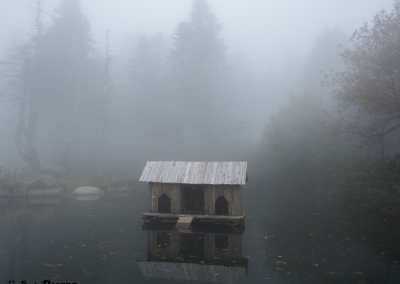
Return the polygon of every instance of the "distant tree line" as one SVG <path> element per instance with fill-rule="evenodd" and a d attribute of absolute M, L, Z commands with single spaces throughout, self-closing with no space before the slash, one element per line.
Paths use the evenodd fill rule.
<path fill-rule="evenodd" d="M 205 0 L 194 0 L 188 20 L 179 23 L 170 41 L 160 33 L 149 36 L 144 35 L 138 38 L 131 49 L 129 58 L 118 58 L 112 48 L 112 33 L 107 32 L 105 43 L 98 46 L 92 36 L 89 21 L 82 12 L 79 0 L 63 0 L 48 23 L 45 17 L 45 0 L 37 0 L 33 10 L 32 25 L 28 39 L 14 44 L 10 49 L 9 56 L 1 61 L 1 96 L 15 102 L 18 122 L 14 134 L 14 140 L 18 155 L 34 172 L 43 172 L 60 169 L 67 170 L 81 162 L 97 169 L 97 174 L 102 175 L 104 161 L 112 155 L 113 147 L 125 143 L 117 140 L 126 140 L 125 152 L 135 152 L 140 159 L 205 159 L 222 155 L 230 147 L 236 147 L 235 139 L 238 135 L 237 127 L 240 123 L 233 110 L 234 103 L 230 92 L 228 76 L 227 49 L 219 34 L 222 27 Z M 117 74 L 117 85 L 113 74 Z"/>
<path fill-rule="evenodd" d="M 288 102 L 274 115 L 269 119 L 264 132 L 264 138 L 258 150 L 257 159 L 272 187 L 277 189 L 290 188 L 300 193 L 308 192 L 315 195 L 344 199 L 346 204 L 356 204 L 360 207 L 377 210 L 386 214 L 400 214 L 400 190 L 398 186 L 400 179 L 399 138 L 400 100 L 399 96 L 400 78 L 400 1 L 394 0 L 392 12 L 382 11 L 376 14 L 371 23 L 366 23 L 346 41 L 340 29 L 325 30 L 318 38 L 307 63 L 304 68 L 304 91 L 291 96 Z M 335 66 L 323 65 L 324 58 L 335 58 L 342 63 Z M 308 79 L 309 74 L 314 73 L 321 69 L 321 83 Z"/>

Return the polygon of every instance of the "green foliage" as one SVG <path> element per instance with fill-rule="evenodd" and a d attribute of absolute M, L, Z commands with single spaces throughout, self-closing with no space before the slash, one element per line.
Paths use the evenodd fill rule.
<path fill-rule="evenodd" d="M 392 11 L 389 13 L 383 10 L 376 14 L 370 24 L 366 23 L 350 37 L 351 46 L 345 49 L 341 55 L 346 65 L 347 69 L 334 75 L 330 78 L 335 88 L 334 97 L 338 100 L 342 113 L 342 117 L 337 129 L 349 139 L 357 139 L 362 147 L 368 147 L 380 142 L 385 138 L 393 134 L 397 136 L 397 132 L 400 127 L 400 118 L 397 113 L 400 102 L 398 88 L 400 81 L 400 58 L 398 54 L 398 49 L 400 34 L 400 1 L 394 0 Z"/>
<path fill-rule="evenodd" d="M 330 199 L 337 203 L 375 212 L 380 212 L 386 215 L 395 215 L 400 214 L 400 153 L 393 157 L 375 158 L 357 158 L 345 152 L 336 141 L 335 137 L 325 131 L 329 119 L 319 103 L 318 97 L 306 92 L 300 96 L 292 96 L 287 104 L 279 109 L 277 114 L 271 117 L 266 127 L 265 137 L 260 158 L 260 172 L 256 173 L 268 183 L 271 189 L 276 189 L 282 195 L 289 190 L 291 196 L 302 196 L 308 194 L 317 198 Z"/>
<path fill-rule="evenodd" d="M 16 176 L 12 177 L 11 175 L 6 175 L 0 178 L 0 190 L 5 191 L 18 191 L 36 189 L 64 188 L 65 188 L 65 183 L 57 180 L 48 175 L 44 176 L 36 177 L 32 178 L 28 176 L 26 177 L 20 176 Z"/>
<path fill-rule="evenodd" d="M 341 171 L 337 168 L 332 170 L 335 176 L 335 180 L 330 183 L 332 191 L 332 197 L 349 203 L 353 203 L 358 207 L 370 210 L 379 211 L 386 214 L 400 214 L 400 153 L 393 157 L 389 157 L 373 159 L 372 158 L 366 159 L 349 160 L 341 165 Z"/>
<path fill-rule="evenodd" d="M 93 186 L 101 188 L 103 190 L 108 190 L 109 187 L 124 187 L 128 186 L 132 189 L 142 188 L 146 185 L 138 181 L 140 177 L 136 175 L 120 174 L 104 175 L 101 177 L 95 174 L 86 174 L 82 175 L 76 174 L 71 174 L 64 179 L 66 192 L 73 192 L 75 188 L 83 186 Z"/>
<path fill-rule="evenodd" d="M 263 153 L 263 163 L 266 170 L 266 175 L 271 183 L 285 184 L 297 185 L 304 182 L 308 182 L 305 177 L 314 172 L 320 167 L 320 161 L 332 156 L 335 152 L 335 138 L 324 131 L 325 127 L 326 115 L 319 102 L 319 98 L 310 92 L 306 92 L 302 95 L 298 96 L 292 96 L 287 104 L 280 108 L 277 114 L 271 117 L 268 123 L 264 134 Z"/>
<path fill-rule="evenodd" d="M 60 187 L 60 184 L 50 176 L 48 175 L 44 176 L 42 176 L 40 177 L 34 178 L 31 180 L 25 182 L 25 188 L 28 189 L 43 189 L 56 188 Z"/>

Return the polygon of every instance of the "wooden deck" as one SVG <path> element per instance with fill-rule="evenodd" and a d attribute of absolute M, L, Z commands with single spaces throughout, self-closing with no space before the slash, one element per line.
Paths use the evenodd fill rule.
<path fill-rule="evenodd" d="M 181 218 L 190 218 L 194 221 L 206 221 L 218 223 L 221 222 L 228 222 L 233 223 L 241 227 L 245 227 L 245 214 L 238 216 L 213 215 L 191 214 L 178 214 L 156 213 L 143 213 L 143 219 L 145 223 L 148 222 L 173 221 L 177 221 Z"/>

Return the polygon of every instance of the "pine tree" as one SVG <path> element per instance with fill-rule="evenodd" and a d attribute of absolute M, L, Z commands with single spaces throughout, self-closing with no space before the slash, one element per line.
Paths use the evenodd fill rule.
<path fill-rule="evenodd" d="M 103 83 L 102 94 L 100 104 L 100 132 L 97 156 L 97 174 L 99 177 L 103 177 L 103 152 L 105 136 L 105 129 L 107 121 L 106 116 L 107 109 L 106 108 L 111 90 L 110 81 L 111 80 L 110 73 L 110 69 L 111 63 L 115 60 L 111 53 L 110 42 L 110 38 L 109 40 L 110 35 L 108 31 L 105 33 L 106 38 L 106 42 L 104 55 L 103 74 Z"/>
<path fill-rule="evenodd" d="M 227 71 L 226 60 L 226 47 L 223 41 L 218 36 L 222 26 L 211 11 L 206 0 L 194 0 L 189 20 L 179 23 L 176 29 L 173 39 L 173 43 L 174 47 L 170 55 L 170 59 L 172 62 L 172 71 L 171 78 L 175 85 L 176 89 L 179 112 L 184 118 L 186 125 L 182 125 L 182 137 L 186 137 L 187 142 L 181 142 L 190 145 L 193 141 L 187 141 L 189 136 L 196 140 L 196 144 L 202 144 L 202 152 L 207 152 L 210 147 L 214 147 L 218 141 L 218 134 L 223 126 L 223 106 L 227 106 L 226 102 L 227 98 L 225 79 Z"/>
<path fill-rule="evenodd" d="M 166 93 L 165 79 L 166 75 L 166 50 L 164 38 L 161 33 L 157 33 L 150 37 L 144 36 L 140 37 L 135 46 L 130 66 L 130 77 L 132 97 L 136 98 L 134 107 L 137 121 L 141 121 L 137 124 L 138 138 L 141 147 L 146 156 L 150 154 L 150 149 L 154 140 L 159 132 L 160 123 L 165 123 L 166 117 L 162 115 L 165 104 L 163 101 Z M 151 112 L 155 114 L 143 120 L 141 118 L 146 117 L 146 115 Z M 154 148 L 151 152 L 154 152 Z"/>
<path fill-rule="evenodd" d="M 42 82 L 46 86 L 47 99 L 50 107 L 49 111 L 54 118 L 55 126 L 53 133 L 54 140 L 55 164 L 64 167 L 68 167 L 68 163 L 70 152 L 76 138 L 78 125 L 77 116 L 77 101 L 84 93 L 86 72 L 90 55 L 93 49 L 93 41 L 90 34 L 90 26 L 88 21 L 81 11 L 79 0 L 64 0 L 60 5 L 56 11 L 57 16 L 53 17 L 53 23 L 46 32 L 46 53 L 43 59 L 43 63 L 46 68 L 46 82 Z"/>
<path fill-rule="evenodd" d="M 39 109 L 43 99 L 41 85 L 42 67 L 40 63 L 41 55 L 43 51 L 43 34 L 45 27 L 43 16 L 43 0 L 37 0 L 36 5 L 33 9 L 34 15 L 32 22 L 33 32 L 28 33 L 29 39 L 24 43 L 13 48 L 10 58 L 1 62 L 3 68 L 2 75 L 8 78 L 2 90 L 9 95 L 11 100 L 17 103 L 19 109 L 18 114 L 18 121 L 14 136 L 14 140 L 19 157 L 30 166 L 32 171 L 37 172 L 42 170 L 35 143 L 38 125 Z"/>

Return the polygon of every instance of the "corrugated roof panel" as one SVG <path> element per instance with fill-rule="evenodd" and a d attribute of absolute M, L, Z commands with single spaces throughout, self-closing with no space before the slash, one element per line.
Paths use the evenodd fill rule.
<path fill-rule="evenodd" d="M 218 163 L 217 175 L 214 184 L 223 184 L 225 179 L 226 165 L 228 163 L 224 162 L 222 162 Z"/>
<path fill-rule="evenodd" d="M 168 163 L 169 162 L 162 162 L 162 166 L 161 166 L 155 179 L 155 182 L 160 182 L 162 181 L 162 177 L 165 175 L 165 171 L 167 171 Z"/>
<path fill-rule="evenodd" d="M 185 263 L 163 262 L 150 262 L 144 261 L 138 263 L 139 268 L 145 277 L 154 278 L 167 279 L 171 280 L 172 279 L 180 281 L 198 281 L 214 283 L 218 282 L 220 283 L 243 284 L 247 283 L 246 276 L 246 267 L 226 266 L 207 264 Z"/>
<path fill-rule="evenodd" d="M 230 176 L 230 180 L 231 184 L 235 182 L 234 179 L 235 181 L 236 171 L 236 162 L 231 162 Z"/>
<path fill-rule="evenodd" d="M 139 181 L 149 182 L 172 183 L 195 184 L 245 184 L 247 171 L 247 162 L 186 162 L 178 161 L 180 162 L 166 161 L 148 161 L 145 166 Z"/>
<path fill-rule="evenodd" d="M 246 180 L 247 164 L 248 163 L 242 162 L 240 164 L 240 171 L 238 176 L 239 178 L 239 182 L 240 184 L 244 184 Z"/>
<path fill-rule="evenodd" d="M 180 169 L 184 166 L 183 162 L 176 162 L 175 168 L 170 182 L 173 183 L 177 183 L 179 177 L 180 171 Z"/>
<path fill-rule="evenodd" d="M 140 181 L 147 181 L 147 177 L 148 177 L 151 167 L 151 162 L 146 162 L 146 164 L 141 176 L 139 180 Z"/>
<path fill-rule="evenodd" d="M 162 183 L 166 183 L 171 169 L 172 167 L 173 162 L 172 161 L 168 161 L 164 163 L 164 169 L 161 176 L 160 177 L 160 182 Z"/>
<path fill-rule="evenodd" d="M 175 170 L 176 164 L 179 162 L 173 162 L 170 167 L 171 167 L 168 175 L 166 183 L 171 183 L 173 178 L 174 172 L 175 174 Z"/>
<path fill-rule="evenodd" d="M 226 168 L 224 184 L 232 184 L 232 162 L 227 162 L 227 166 Z"/>
<path fill-rule="evenodd" d="M 147 172 L 144 178 L 144 181 L 148 181 L 149 176 L 151 172 L 151 170 L 153 166 L 153 162 L 151 161 L 148 162 L 148 167 Z"/>
<path fill-rule="evenodd" d="M 199 178 L 200 184 L 204 184 L 205 182 L 205 178 L 208 165 L 208 162 L 204 162 L 203 167 L 201 171 L 201 175 L 198 175 L 201 177 Z"/>
<path fill-rule="evenodd" d="M 159 161 L 153 161 L 153 165 L 150 173 L 148 179 L 149 181 L 154 182 L 156 181 L 155 178 L 158 172 L 161 162 Z"/>
<path fill-rule="evenodd" d="M 213 167 L 215 162 L 209 162 L 208 161 L 206 170 L 205 175 L 204 180 L 203 180 L 205 184 L 210 184 L 211 178 Z"/>
<path fill-rule="evenodd" d="M 191 174 L 194 164 L 194 162 L 189 162 L 187 166 L 187 167 L 184 180 L 183 183 L 189 184 L 190 182 Z"/>
<path fill-rule="evenodd" d="M 185 176 L 186 170 L 188 163 L 189 162 L 182 162 L 182 166 L 179 171 L 179 175 L 177 181 L 177 183 L 183 183 Z"/>
<path fill-rule="evenodd" d="M 161 182 L 161 175 L 164 168 L 164 166 L 166 162 L 160 162 L 158 170 L 154 178 L 154 182 Z"/>
<path fill-rule="evenodd" d="M 200 184 L 204 181 L 200 180 L 203 168 L 204 168 L 204 162 L 195 162 L 195 164 L 193 168 L 192 176 L 190 184 Z"/>
<path fill-rule="evenodd" d="M 215 183 L 216 173 L 217 175 L 218 162 L 211 162 L 208 164 L 212 167 L 208 170 L 209 176 L 207 177 L 206 175 L 207 183 L 208 184 L 213 184 Z"/>
<path fill-rule="evenodd" d="M 234 174 L 234 178 L 232 180 L 233 183 L 236 184 L 240 184 L 239 180 L 240 178 L 240 162 L 234 162 L 235 165 L 234 170 L 235 168 Z"/>
<path fill-rule="evenodd" d="M 247 162 L 243 162 L 243 176 L 242 174 L 243 179 L 242 183 L 245 184 L 248 179 L 247 172 Z"/>

